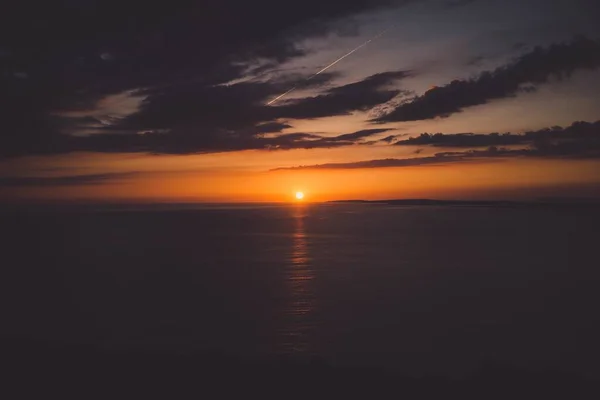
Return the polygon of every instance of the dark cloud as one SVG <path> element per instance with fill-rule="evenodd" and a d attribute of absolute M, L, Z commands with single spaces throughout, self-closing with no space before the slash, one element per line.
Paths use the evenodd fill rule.
<path fill-rule="evenodd" d="M 117 173 L 95 174 L 70 176 L 48 177 L 0 177 L 0 187 L 27 187 L 34 186 L 38 187 L 43 186 L 47 187 L 62 186 L 66 186 L 89 185 L 106 183 L 108 181 L 113 181 L 128 178 L 137 175 L 137 172 L 129 172 L 127 173 Z"/>
<path fill-rule="evenodd" d="M 261 128 L 268 124 L 277 124 L 276 120 L 283 118 L 313 118 L 343 114 L 356 110 L 369 108 L 376 104 L 384 102 L 395 96 L 399 91 L 382 89 L 396 80 L 406 76 L 405 71 L 376 74 L 361 81 L 327 90 L 323 95 L 288 102 L 281 106 L 267 106 L 266 101 L 286 91 L 291 87 L 300 86 L 304 88 L 326 84 L 338 75 L 331 73 L 323 73 L 307 82 L 305 76 L 297 76 L 274 82 L 248 82 L 231 85 L 210 86 L 185 84 L 156 89 L 140 93 L 148 96 L 143 103 L 140 111 L 123 121 L 118 127 L 137 131 L 144 130 L 171 129 L 175 141 L 178 135 L 186 135 L 203 136 L 207 146 L 215 140 L 215 136 L 222 136 L 230 133 L 243 134 L 267 133 Z"/>
<path fill-rule="evenodd" d="M 477 134 L 470 133 L 448 134 L 438 133 L 434 134 L 424 133 L 419 136 L 395 142 L 395 145 L 404 146 L 419 146 L 426 145 L 434 147 L 478 147 L 524 145 L 531 145 L 537 148 L 553 146 L 572 146 L 576 144 L 583 147 L 587 146 L 592 150 L 600 139 L 600 121 L 592 123 L 584 122 L 575 122 L 571 126 L 564 128 L 556 126 L 535 131 L 529 131 L 522 134 L 505 133 Z"/>
<path fill-rule="evenodd" d="M 336 140 L 355 140 L 360 139 L 371 136 L 375 134 L 381 133 L 391 130 L 389 129 L 364 129 L 366 130 L 361 130 L 353 133 L 345 134 L 335 137 Z"/>
<path fill-rule="evenodd" d="M 55 117 L 55 133 L 42 135 L 36 141 L 24 140 L 21 146 L 0 148 L 0 155 L 45 154 L 79 151 L 118 152 L 140 152 L 182 154 L 269 148 L 295 148 L 298 143 L 264 138 L 264 134 L 278 133 L 292 126 L 284 121 L 290 118 L 312 118 L 348 113 L 355 110 L 368 108 L 375 104 L 387 101 L 399 92 L 385 87 L 408 74 L 403 71 L 376 74 L 361 81 L 327 90 L 324 95 L 285 103 L 281 106 L 267 106 L 266 101 L 285 90 L 295 83 L 287 78 L 273 82 L 246 82 L 229 85 L 178 84 L 137 91 L 137 95 L 146 97 L 141 103 L 139 111 L 108 126 L 103 125 L 98 119 L 89 117 L 69 117 L 68 122 L 95 134 L 83 137 L 61 134 L 67 119 Z M 323 138 L 319 141 L 301 142 L 301 148 L 330 147 L 353 144 L 356 140 L 388 129 L 373 129 L 354 133 L 350 136 L 339 138 Z M 313 83 L 326 82 L 334 78 L 335 74 L 322 73 Z"/>
<path fill-rule="evenodd" d="M 94 109 L 98 100 L 108 95 L 143 88 L 149 92 L 146 108 L 156 110 L 149 103 L 154 101 L 164 107 L 165 100 L 188 85 L 206 95 L 214 85 L 243 77 L 249 64 L 260 59 L 273 68 L 284 61 L 306 54 L 296 44 L 299 40 L 328 33 L 339 26 L 335 21 L 362 11 L 409 2 L 405 0 L 349 0 L 342 5 L 314 0 L 292 3 L 270 0 L 247 2 L 239 0 L 224 0 L 207 4 L 190 0 L 175 0 L 167 2 L 152 2 L 133 0 L 79 1 L 37 2 L 25 1 L 11 3 L 9 11 L 0 14 L 0 120 L 2 127 L 0 146 L 3 156 L 57 151 L 66 127 L 55 112 Z M 252 100 L 275 94 L 279 87 L 273 84 L 272 88 L 255 94 Z M 232 107 L 229 119 L 236 120 L 236 108 Z M 168 122 L 163 112 L 158 122 Z M 140 116 L 140 126 L 150 119 Z M 188 109 L 197 106 L 192 103 L 183 107 Z M 258 122 L 272 122 L 265 118 Z"/>
<path fill-rule="evenodd" d="M 501 134 L 497 133 L 485 134 L 461 133 L 457 134 L 445 134 L 439 133 L 431 134 L 422 132 L 419 136 L 395 142 L 395 145 L 403 146 L 418 145 L 428 145 L 436 147 L 485 147 L 495 145 L 515 145 L 530 142 L 531 139 L 523 135 L 507 133 Z"/>
<path fill-rule="evenodd" d="M 459 155 L 455 156 L 447 155 L 445 156 L 423 157 L 419 158 L 397 159 L 392 158 L 345 163 L 332 163 L 313 165 L 290 167 L 283 167 L 270 170 L 272 171 L 308 169 L 352 169 L 375 168 L 398 167 L 404 167 L 426 165 L 447 163 L 463 161 L 465 157 Z"/>
<path fill-rule="evenodd" d="M 529 84 L 531 89 L 537 85 L 545 83 L 553 76 L 559 78 L 567 77 L 574 71 L 578 69 L 595 69 L 600 67 L 600 42 L 582 37 L 578 37 L 567 43 L 555 44 L 546 48 L 537 47 L 530 52 L 520 57 L 513 63 L 490 72 L 485 72 L 475 79 L 463 80 L 456 80 L 444 86 L 436 87 L 409 101 L 401 104 L 392 111 L 375 119 L 376 122 L 412 121 L 429 119 L 437 117 L 445 117 L 461 111 L 465 108 L 486 103 L 490 100 L 514 96 L 523 90 L 523 84 Z"/>
<path fill-rule="evenodd" d="M 522 149 L 512 149 L 490 146 L 484 150 L 473 150 L 450 152 L 441 152 L 429 157 L 422 157 L 398 159 L 397 158 L 361 161 L 348 163 L 334 163 L 304 166 L 276 168 L 272 171 L 285 170 L 308 169 L 348 169 L 369 168 L 402 167 L 443 164 L 450 163 L 518 157 L 559 158 L 567 158 L 571 159 L 584 158 L 600 159 L 600 120 L 594 123 L 577 122 L 566 128 L 555 127 L 550 129 L 528 132 L 520 137 L 529 138 L 530 146 Z M 450 137 L 460 137 L 459 142 L 464 142 L 461 135 L 442 135 Z M 419 155 L 421 149 L 414 152 Z"/>
<path fill-rule="evenodd" d="M 386 102 L 397 96 L 401 91 L 397 89 L 386 88 L 395 81 L 411 76 L 411 71 L 393 71 L 373 75 L 361 81 L 333 88 L 321 95 L 287 102 L 280 106 L 272 107 L 273 111 L 278 117 L 303 119 L 308 118 L 315 118 L 348 114 L 353 111 L 360 110 L 369 110 L 375 106 Z"/>
<path fill-rule="evenodd" d="M 274 120 L 284 117 L 278 108 L 267 106 L 267 101 L 294 86 L 302 84 L 305 88 L 313 85 L 319 86 L 338 76 L 334 73 L 323 73 L 306 83 L 306 77 L 298 74 L 285 76 L 281 79 L 273 82 L 257 82 L 251 81 L 229 85 L 205 85 L 204 83 L 171 85 L 138 92 L 146 97 L 138 112 L 123 120 L 116 128 L 138 131 L 152 131 L 160 129 L 167 129 L 171 131 L 175 140 L 178 135 L 202 136 L 208 145 L 216 136 L 230 133 L 247 134 L 267 133 L 263 128 L 280 124 Z"/>
<path fill-rule="evenodd" d="M 409 134 L 398 134 L 396 135 L 390 135 L 386 137 L 379 140 L 379 142 L 391 144 L 398 140 L 400 137 L 404 137 L 408 135 Z"/>
<path fill-rule="evenodd" d="M 376 134 L 388 131 L 391 129 L 368 129 L 351 133 L 330 137 L 309 133 L 295 133 L 285 134 L 267 138 L 258 136 L 248 137 L 241 140 L 239 138 L 230 142 L 230 147 L 225 146 L 219 151 L 254 149 L 284 150 L 295 149 L 331 148 L 359 144 L 368 144 L 363 139 Z"/>
<path fill-rule="evenodd" d="M 272 169 L 272 171 L 306 169 L 352 169 L 375 168 L 402 167 L 408 167 L 430 165 L 436 165 L 452 163 L 491 159 L 491 158 L 512 157 L 524 155 L 528 155 L 527 150 L 510 150 L 491 147 L 485 150 L 473 150 L 461 152 L 450 152 L 438 153 L 433 156 L 427 157 L 403 158 L 393 158 L 344 163 L 333 163 L 291 167 L 283 167 Z"/>
<path fill-rule="evenodd" d="M 292 126 L 286 123 L 276 122 L 268 122 L 259 125 L 255 127 L 255 132 L 258 133 L 277 133 L 287 128 L 291 128 Z"/>
<path fill-rule="evenodd" d="M 596 158 L 600 157 L 600 120 L 593 123 L 579 121 L 574 123 L 570 126 L 566 128 L 556 127 L 535 131 L 526 132 L 524 136 L 531 139 L 531 146 L 529 150 L 530 155 L 538 156 L 561 157 Z"/>
<path fill-rule="evenodd" d="M 133 131 L 146 130 L 168 129 L 180 134 L 186 131 L 190 131 L 195 135 L 207 135 L 217 130 L 231 131 L 255 126 L 261 122 L 269 122 L 259 115 L 259 111 L 265 99 L 277 91 L 277 86 L 266 83 L 247 82 L 228 86 L 207 86 L 201 83 L 174 85 L 143 92 L 148 96 L 143 102 L 140 111 L 126 118 L 119 126 Z"/>
<path fill-rule="evenodd" d="M 303 148 L 301 149 L 327 148 L 331 148 L 352 145 L 360 143 L 362 138 L 380 132 L 376 129 L 372 132 L 362 131 L 331 137 L 324 137 L 319 135 L 306 133 L 294 133 L 281 135 L 273 138 L 254 138 L 250 140 L 247 147 L 251 147 L 257 149 L 283 150 Z"/>
<path fill-rule="evenodd" d="M 178 154 L 207 153 L 262 149 L 267 150 L 309 149 L 316 148 L 329 148 L 361 144 L 366 144 L 362 139 L 375 134 L 385 132 L 391 129 L 371 129 L 330 137 L 324 136 L 313 133 L 293 133 L 267 137 L 262 134 L 240 134 L 224 132 L 210 136 L 168 132 L 150 131 L 138 134 L 126 133 L 109 133 L 86 136 L 73 136 L 63 135 L 48 148 L 38 148 L 42 154 L 47 153 L 82 151 L 110 153 L 123 152 L 138 152 L 158 154 Z"/>
<path fill-rule="evenodd" d="M 261 149 L 290 149 L 301 148 L 305 149 L 320 148 L 330 148 L 360 144 L 367 145 L 373 142 L 363 141 L 363 139 L 376 134 L 385 132 L 391 129 L 366 129 L 346 134 L 330 137 L 306 133 L 295 133 L 280 135 L 274 138 L 256 138 L 251 141 L 254 148 Z"/>
<path fill-rule="evenodd" d="M 396 135 L 390 135 L 384 138 L 380 139 L 381 142 L 392 143 L 395 139 L 396 141 Z"/>

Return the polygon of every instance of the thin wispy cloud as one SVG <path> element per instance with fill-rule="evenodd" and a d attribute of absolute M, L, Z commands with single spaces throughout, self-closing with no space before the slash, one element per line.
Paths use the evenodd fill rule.
<path fill-rule="evenodd" d="M 486 135 L 467 135 L 463 134 L 445 135 L 422 135 L 412 141 L 409 139 L 395 145 L 428 145 L 436 148 L 440 142 L 447 147 L 473 147 L 490 146 L 483 150 L 469 150 L 441 152 L 429 157 L 393 158 L 361 161 L 346 163 L 333 163 L 284 167 L 276 168 L 271 171 L 309 169 L 347 169 L 407 167 L 444 164 L 462 162 L 482 161 L 494 159 L 520 157 L 583 159 L 600 159 L 600 120 L 594 123 L 578 122 L 566 128 L 554 127 L 555 128 L 528 132 L 522 135 L 509 134 L 501 135 L 494 134 Z M 509 148 L 496 146 L 502 144 L 529 144 L 526 148 Z M 418 154 L 423 150 L 419 148 L 413 153 Z M 468 143 L 471 139 L 464 138 L 475 138 L 472 143 Z M 502 138 L 510 138 L 508 142 Z"/>
<path fill-rule="evenodd" d="M 19 187 L 53 187 L 68 186 L 97 185 L 104 184 L 108 182 L 118 182 L 140 174 L 137 172 L 125 172 L 121 173 L 110 173 L 98 174 L 76 175 L 63 176 L 43 177 L 0 177 L 0 187 L 16 188 Z"/>

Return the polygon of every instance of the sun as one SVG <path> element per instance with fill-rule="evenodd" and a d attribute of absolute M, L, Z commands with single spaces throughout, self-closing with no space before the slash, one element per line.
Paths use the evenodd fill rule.
<path fill-rule="evenodd" d="M 298 200 L 302 200 L 304 197 L 304 193 L 300 191 L 299 191 L 295 193 L 295 198 Z"/>

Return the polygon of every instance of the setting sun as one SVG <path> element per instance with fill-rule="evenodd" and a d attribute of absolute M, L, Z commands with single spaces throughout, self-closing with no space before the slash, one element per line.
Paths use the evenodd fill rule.
<path fill-rule="evenodd" d="M 302 200 L 304 197 L 304 193 L 300 191 L 295 193 L 295 196 L 297 200 Z"/>

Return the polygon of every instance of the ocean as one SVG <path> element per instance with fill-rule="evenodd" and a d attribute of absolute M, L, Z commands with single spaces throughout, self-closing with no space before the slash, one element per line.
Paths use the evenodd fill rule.
<path fill-rule="evenodd" d="M 316 359 L 335 365 L 375 366 L 395 369 L 407 374 L 463 374 L 489 361 L 529 369 L 555 369 L 598 375 L 600 324 L 599 255 L 600 209 L 592 207 L 399 206 L 379 204 L 305 204 L 280 205 L 183 205 L 132 207 L 83 206 L 23 208 L 0 213 L 2 252 L 2 338 L 92 345 L 101 348 L 203 354 L 221 354 L 249 359 L 281 358 Z"/>

